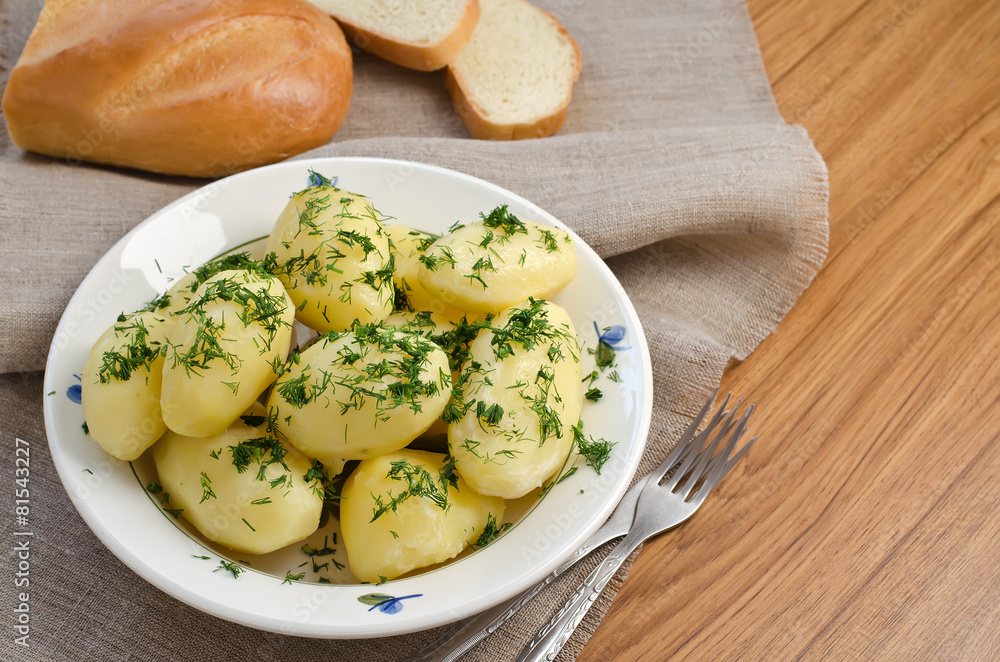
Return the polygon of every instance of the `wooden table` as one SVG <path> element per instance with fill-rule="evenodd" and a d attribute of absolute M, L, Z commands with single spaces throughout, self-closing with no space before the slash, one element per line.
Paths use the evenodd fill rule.
<path fill-rule="evenodd" d="M 616 660 L 1000 660 L 1000 195 L 1000 3 L 995 0 L 750 0 L 749 5 L 774 93 L 787 121 L 804 125 L 830 168 L 830 254 L 818 277 L 777 330 L 746 361 L 727 371 L 722 385 L 759 405 L 752 429 L 761 439 L 690 522 L 646 545 L 608 616 L 581 656 L 581 662 Z"/>

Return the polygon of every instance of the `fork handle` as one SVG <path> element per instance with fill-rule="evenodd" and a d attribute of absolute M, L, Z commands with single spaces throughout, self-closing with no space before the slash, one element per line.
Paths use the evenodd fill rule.
<path fill-rule="evenodd" d="M 521 594 L 477 616 L 469 618 L 456 624 L 436 641 L 406 662 L 452 662 L 503 625 L 540 592 L 565 571 L 588 554 L 592 549 L 583 548 L 550 575 Z"/>
<path fill-rule="evenodd" d="M 515 662 L 551 662 L 558 654 L 608 583 L 620 568 L 628 557 L 649 535 L 642 532 L 631 531 L 588 576 L 565 604 L 522 650 Z"/>

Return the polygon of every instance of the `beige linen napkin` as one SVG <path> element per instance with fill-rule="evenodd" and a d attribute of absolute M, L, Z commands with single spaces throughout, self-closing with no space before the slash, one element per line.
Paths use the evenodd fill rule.
<path fill-rule="evenodd" d="M 362 53 L 356 56 L 355 92 L 347 121 L 332 143 L 306 156 L 375 156 L 416 160 L 459 170 L 494 182 L 532 200 L 574 228 L 610 263 L 639 311 L 653 356 L 655 407 L 649 445 L 639 474 L 656 465 L 716 384 L 729 360 L 744 358 L 781 320 L 823 263 L 827 238 L 826 168 L 803 129 L 785 125 L 772 99 L 749 17 L 741 0 L 630 0 L 614 3 L 591 0 L 537 2 L 557 16 L 580 43 L 584 65 L 564 129 L 550 139 L 507 143 L 469 141 L 450 104 L 439 74 L 409 72 Z M 59 163 L 19 151 L 0 130 L 0 373 L 0 430 L 9 449 L 18 436 L 32 447 L 31 649 L 14 646 L 10 632 L 0 639 L 0 659 L 36 660 L 157 660 L 400 659 L 433 640 L 440 630 L 392 638 L 357 641 L 316 641 L 256 631 L 205 615 L 157 591 L 121 564 L 92 534 L 71 506 L 48 456 L 41 414 L 41 371 L 54 327 L 74 289 L 103 253 L 143 218 L 204 182 Z M 507 660 L 547 620 L 601 555 L 597 554 L 561 579 L 507 626 L 466 655 L 468 660 Z M 0 71 L 9 72 L 39 10 L 38 2 L 23 0 L 1 4 Z M 625 572 L 605 592 L 560 659 L 574 658 L 600 622 Z M 4 609 L 16 607 L 14 583 L 7 581 L 0 592 Z M 4 485 L 14 485 L 13 459 L 3 464 Z M 4 540 L 13 541 L 14 522 L 3 521 Z"/>

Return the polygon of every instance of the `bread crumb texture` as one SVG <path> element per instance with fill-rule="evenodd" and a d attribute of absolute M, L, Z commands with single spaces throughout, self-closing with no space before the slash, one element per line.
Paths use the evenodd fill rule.
<path fill-rule="evenodd" d="M 579 52 L 573 39 L 553 17 L 522 0 L 480 0 L 481 13 L 479 23 L 472 37 L 450 66 L 465 92 L 486 120 L 495 124 L 517 124 L 552 115 L 563 109 L 567 104 L 580 68 Z"/>
<path fill-rule="evenodd" d="M 318 8 L 359 28 L 382 35 L 395 41 L 420 46 L 433 46 L 445 40 L 457 29 L 467 10 L 468 0 L 309 0 Z"/>

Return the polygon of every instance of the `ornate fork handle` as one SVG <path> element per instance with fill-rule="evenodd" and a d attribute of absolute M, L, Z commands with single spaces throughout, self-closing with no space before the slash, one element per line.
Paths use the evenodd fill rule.
<path fill-rule="evenodd" d="M 521 594 L 479 616 L 462 621 L 457 624 L 432 645 L 426 648 L 407 662 L 416 662 L 424 660 L 454 660 L 501 627 L 522 608 L 553 581 L 597 548 L 615 537 L 613 531 L 603 535 L 599 532 L 554 571 L 544 579 Z M 491 619 L 484 625 L 478 626 L 478 630 L 456 643 L 457 638 L 480 623 L 487 618 Z M 640 488 L 646 483 L 644 478 L 636 485 Z"/>
<path fill-rule="evenodd" d="M 600 594 L 628 557 L 643 541 L 650 537 L 648 532 L 633 531 L 628 534 L 596 568 L 592 571 L 567 602 L 525 648 L 514 662 L 531 662 L 550 661 L 554 659 L 583 619 Z"/>
<path fill-rule="evenodd" d="M 540 592 L 566 571 L 571 568 L 583 558 L 591 553 L 595 547 L 581 547 L 570 558 L 544 579 L 518 596 L 512 602 L 504 603 L 510 605 L 490 624 L 489 633 L 500 627 Z"/>

